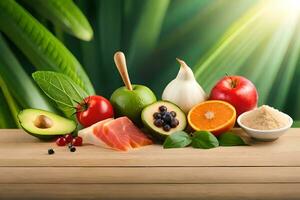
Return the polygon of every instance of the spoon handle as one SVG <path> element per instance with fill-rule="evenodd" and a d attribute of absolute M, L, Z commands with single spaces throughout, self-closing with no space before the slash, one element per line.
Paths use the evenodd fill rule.
<path fill-rule="evenodd" d="M 114 61 L 120 74 L 125 85 L 128 90 L 133 90 L 132 87 L 129 77 L 127 69 L 126 61 L 124 53 L 120 51 L 119 51 L 114 54 Z"/>

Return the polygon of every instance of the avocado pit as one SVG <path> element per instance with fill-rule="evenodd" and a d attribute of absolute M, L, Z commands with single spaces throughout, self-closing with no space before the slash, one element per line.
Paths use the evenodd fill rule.
<path fill-rule="evenodd" d="M 53 122 L 50 118 L 45 115 L 44 115 L 40 114 L 42 115 L 38 115 L 34 121 L 34 125 L 38 128 L 44 129 L 51 128 L 53 126 Z"/>

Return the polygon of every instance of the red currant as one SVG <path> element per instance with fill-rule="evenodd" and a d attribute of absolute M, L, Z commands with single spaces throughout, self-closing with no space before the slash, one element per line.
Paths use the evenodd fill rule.
<path fill-rule="evenodd" d="M 81 137 L 77 137 L 72 140 L 72 144 L 75 146 L 82 146 L 82 143 L 83 141 Z"/>
<path fill-rule="evenodd" d="M 68 143 L 72 142 L 73 138 L 74 137 L 70 134 L 67 134 L 65 137 L 66 142 Z"/>
<path fill-rule="evenodd" d="M 67 143 L 65 138 L 64 137 L 60 137 L 56 140 L 56 144 L 59 146 L 65 146 L 66 144 Z"/>

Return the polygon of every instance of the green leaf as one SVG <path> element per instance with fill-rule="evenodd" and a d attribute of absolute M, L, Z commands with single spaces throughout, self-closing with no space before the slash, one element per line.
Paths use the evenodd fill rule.
<path fill-rule="evenodd" d="M 243 146 L 247 144 L 242 140 L 242 138 L 237 135 L 233 134 L 235 133 L 230 132 L 226 132 L 222 134 L 218 137 L 220 146 Z"/>
<path fill-rule="evenodd" d="M 47 1 L 41 0 L 22 0 L 27 4 L 31 6 L 37 12 L 42 16 L 48 19 L 57 26 L 61 27 L 65 31 L 75 36 L 80 39 L 88 41 L 92 39 L 93 35 L 93 31 L 88 21 L 84 15 L 78 7 L 74 4 L 72 0 L 51 0 Z"/>
<path fill-rule="evenodd" d="M 190 137 L 187 133 L 183 131 L 178 131 L 180 132 L 176 132 L 168 136 L 164 142 L 163 147 L 166 148 L 180 148 L 188 146 L 192 141 Z"/>
<path fill-rule="evenodd" d="M 27 75 L 25 71 L 20 64 L 7 45 L 4 39 L 0 33 L 0 74 L 4 82 L 18 103 L 20 105 L 24 108 L 36 108 L 50 111 L 54 111 L 54 109 L 49 103 L 47 97 L 43 95 L 37 86 L 35 85 L 30 76 Z"/>
<path fill-rule="evenodd" d="M 119 75 L 114 63 L 113 58 L 115 52 L 121 49 L 122 29 L 122 0 L 101 0 L 98 7 L 99 7 L 97 15 L 97 19 L 100 44 L 99 45 L 100 49 L 99 49 L 101 57 L 101 72 L 107 75 L 101 78 L 106 84 L 105 89 L 109 95 L 118 87 L 122 85 L 120 76 Z M 111 78 L 115 76 L 117 78 Z"/>
<path fill-rule="evenodd" d="M 219 143 L 216 137 L 211 133 L 207 131 L 196 131 L 198 132 L 194 132 L 192 138 L 192 147 L 197 148 L 207 149 L 214 148 L 219 146 Z"/>
<path fill-rule="evenodd" d="M 145 1 L 145 5 L 144 5 L 142 14 L 140 17 L 139 21 L 133 34 L 131 44 L 129 50 L 129 54 L 128 59 L 129 67 L 137 69 L 138 63 L 144 60 L 152 51 L 156 45 L 167 9 L 170 1 L 168 0 L 152 0 L 150 1 Z"/>
<path fill-rule="evenodd" d="M 80 64 L 67 48 L 27 11 L 23 9 L 20 5 L 13 0 L 7 0 L 5 1 L 0 1 L 0 30 L 6 34 L 26 56 L 38 70 L 48 70 L 60 72 L 65 74 L 71 78 L 76 83 L 90 94 L 94 94 L 94 90 L 88 77 Z"/>
<path fill-rule="evenodd" d="M 8 103 L 7 103 L 3 93 L 1 89 L 0 87 L 0 90 L 0 123 L 0 129 L 13 128 L 17 128 L 15 121 L 9 108 L 9 107 Z"/>
<path fill-rule="evenodd" d="M 84 98 L 89 95 L 80 87 L 67 76 L 56 72 L 44 71 L 38 71 L 32 74 L 35 81 L 48 97 L 55 101 L 59 109 L 64 112 L 67 117 L 72 118 L 75 112 L 75 108 L 78 103 L 82 102 Z"/>
<path fill-rule="evenodd" d="M 2 90 L 3 94 L 5 98 L 9 108 L 12 116 L 13 116 L 14 121 L 17 126 L 20 127 L 19 121 L 17 116 L 20 110 L 18 105 L 15 101 L 6 85 L 3 80 L 0 73 L 0 87 Z M 1 106 L 3 106 L 2 104 Z"/>

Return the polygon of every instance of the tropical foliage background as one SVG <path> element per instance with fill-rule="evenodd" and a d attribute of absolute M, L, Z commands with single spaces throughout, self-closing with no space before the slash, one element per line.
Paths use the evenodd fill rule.
<path fill-rule="evenodd" d="M 61 72 L 69 76 L 90 94 L 95 93 L 108 97 L 122 83 L 113 62 L 113 53 L 119 49 L 125 52 L 132 82 L 146 85 L 153 89 L 159 97 L 167 83 L 176 76 L 179 67 L 174 58 L 178 57 L 185 60 L 194 70 L 196 78 L 208 93 L 218 79 L 226 74 L 236 74 L 245 76 L 254 82 L 260 94 L 259 104 L 269 104 L 288 113 L 295 119 L 300 119 L 300 1 L 295 0 L 137 0 L 57 0 L 1 0 L 0 6 L 0 128 L 9 128 L 18 127 L 16 116 L 20 109 L 31 107 L 56 111 L 51 101 L 37 88 L 31 77 L 31 73 L 37 70 L 48 70 Z"/>

